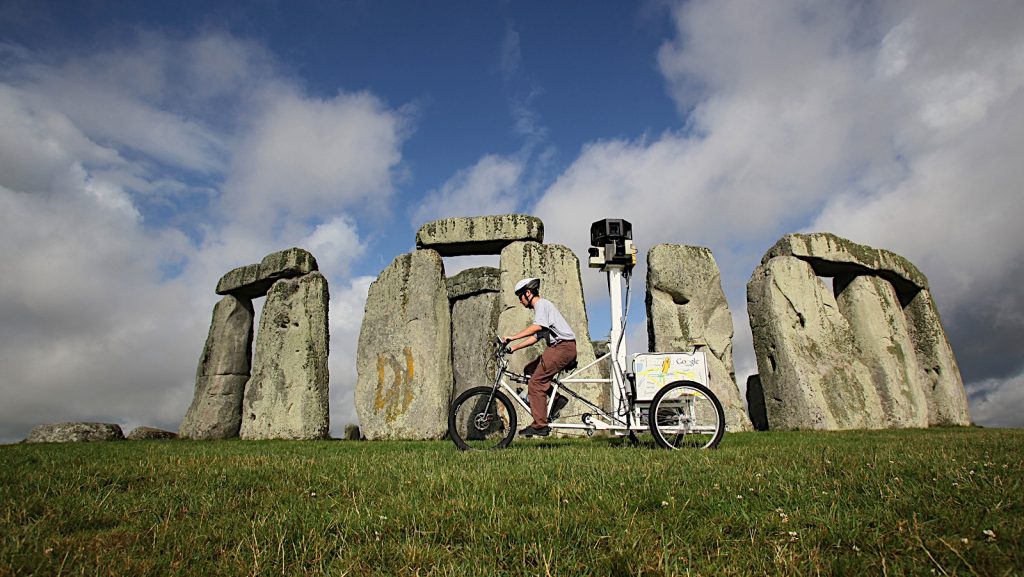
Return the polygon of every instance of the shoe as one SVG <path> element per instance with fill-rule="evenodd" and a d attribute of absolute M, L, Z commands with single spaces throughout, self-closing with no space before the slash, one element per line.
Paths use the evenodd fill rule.
<path fill-rule="evenodd" d="M 562 409 L 569 403 L 569 399 L 560 394 L 558 394 L 553 404 L 550 415 L 549 420 L 554 420 L 558 418 Z"/>
<path fill-rule="evenodd" d="M 520 435 L 525 437 L 542 436 L 549 436 L 551 429 L 547 426 L 540 428 L 536 428 L 531 425 L 519 431 Z"/>

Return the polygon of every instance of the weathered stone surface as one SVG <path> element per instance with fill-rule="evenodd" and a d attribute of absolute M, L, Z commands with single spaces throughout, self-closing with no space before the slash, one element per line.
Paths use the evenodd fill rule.
<path fill-rule="evenodd" d="M 478 267 L 465 270 L 446 280 L 448 294 L 448 298 L 453 301 L 458 299 L 465 298 L 481 293 L 498 293 L 500 289 L 500 270 L 493 267 Z"/>
<path fill-rule="evenodd" d="M 248 265 L 234 269 L 223 276 L 218 283 L 216 292 L 221 295 L 232 294 L 245 298 L 256 298 L 264 296 L 277 279 L 299 277 L 318 270 L 318 265 L 312 254 L 302 248 L 290 248 L 285 250 L 272 253 L 263 258 L 261 263 Z"/>
<path fill-rule="evenodd" d="M 765 431 L 769 430 L 769 424 L 765 404 L 764 392 L 758 373 L 748 376 L 746 384 L 746 396 L 748 412 L 753 428 L 758 431 Z"/>
<path fill-rule="evenodd" d="M 480 292 L 452 302 L 451 316 L 452 344 L 452 360 L 454 380 L 453 397 L 472 387 L 492 384 L 497 368 L 494 356 L 500 309 L 499 292 Z"/>
<path fill-rule="evenodd" d="M 817 275 L 830 277 L 848 275 L 877 274 L 892 283 L 904 306 L 919 290 L 928 288 L 927 277 L 907 259 L 895 253 L 862 245 L 830 233 L 813 233 L 809 234 L 786 234 L 762 258 L 761 265 L 765 264 L 772 258 L 779 256 L 793 256 L 809 262 Z"/>
<path fill-rule="evenodd" d="M 126 437 L 129 440 L 165 440 L 178 438 L 177 434 L 173 432 L 145 426 L 140 426 L 132 430 Z"/>
<path fill-rule="evenodd" d="M 500 259 L 501 277 L 501 311 L 498 325 L 500 335 L 513 335 L 533 323 L 533 311 L 522 306 L 514 293 L 514 285 L 524 277 L 538 277 L 541 281 L 540 295 L 555 304 L 576 335 L 578 366 L 582 367 L 594 361 L 595 357 L 589 333 L 578 258 L 569 248 L 559 245 L 543 245 L 536 242 L 514 242 L 502 250 Z M 597 384 L 575 384 L 570 387 L 605 410 L 610 408 L 610 386 Z M 545 346 L 539 343 L 518 351 L 511 356 L 509 365 L 512 370 L 518 371 L 543 352 Z M 563 417 L 588 412 L 576 400 L 572 400 L 562 412 Z M 590 378 L 601 378 L 599 368 L 593 367 L 580 376 Z M 531 419 L 525 412 L 521 412 L 520 419 Z"/>
<path fill-rule="evenodd" d="M 598 340 L 592 340 L 591 343 L 595 358 L 599 357 L 610 352 L 610 343 L 608 339 L 602 339 Z M 596 371 L 594 376 L 597 378 L 608 379 L 611 378 L 609 362 L 602 362 L 595 365 Z"/>
<path fill-rule="evenodd" d="M 227 295 L 215 305 L 207 340 L 197 368 L 196 386 L 192 403 L 185 416 L 179 429 L 180 436 L 184 438 L 203 439 L 219 439 L 237 437 L 241 420 L 241 409 L 243 392 L 250 375 L 250 362 L 253 333 L 254 309 L 250 299 Z"/>
<path fill-rule="evenodd" d="M 451 398 L 453 379 L 451 360 L 451 315 L 441 256 L 435 250 L 418 250 L 396 257 L 369 288 L 358 345 L 355 401 L 362 434 L 368 439 L 440 439 L 447 433 L 447 414 Z"/>
<path fill-rule="evenodd" d="M 753 429 L 745 410 L 735 379 L 732 348 L 733 327 L 732 318 L 721 284 L 719 269 L 710 250 L 702 247 L 673 244 L 660 244 L 651 248 L 648 254 L 647 293 L 646 297 L 649 345 L 650 350 L 659 352 L 690 351 L 697 344 L 705 344 L 710 353 L 707 357 L 711 377 L 709 386 L 722 403 L 726 416 L 726 423 L 728 431 L 748 431 Z"/>
<path fill-rule="evenodd" d="M 460 217 L 441 219 L 426 224 L 419 229 L 416 239 L 417 247 L 434 249 L 444 256 L 499 254 L 505 246 L 515 241 L 531 241 L 542 242 L 544 233 L 542 220 L 532 216 L 519 214 L 508 214 L 476 217 Z"/>
<path fill-rule="evenodd" d="M 243 401 L 240 437 L 244 439 L 321 439 L 328 437 L 329 421 L 328 393 L 329 379 L 327 360 L 329 343 L 328 320 L 329 293 L 327 281 L 318 271 L 297 278 L 277 280 L 270 289 L 262 313 L 256 341 L 251 378 L 246 386 Z"/>
<path fill-rule="evenodd" d="M 919 376 L 919 369 L 902 308 L 892 285 L 880 277 L 860 275 L 855 277 L 835 279 L 836 298 L 840 311 L 850 324 L 859 359 L 867 366 L 881 405 L 883 421 L 877 425 L 889 428 L 926 427 L 928 423 L 927 403 Z"/>
<path fill-rule="evenodd" d="M 929 425 L 971 425 L 966 394 L 957 362 L 940 320 L 938 311 L 929 290 L 921 290 L 904 309 L 919 368 L 922 372 L 921 385 L 927 400 Z"/>
<path fill-rule="evenodd" d="M 809 264 L 795 257 L 779 256 L 756 268 L 747 286 L 748 311 L 768 420 L 772 430 L 878 428 L 884 423 L 880 402 L 868 368 L 860 360 L 849 323 L 841 313 L 831 290 L 817 277 Z"/>
<path fill-rule="evenodd" d="M 55 443 L 123 440 L 125 436 L 120 426 L 116 424 L 85 422 L 65 422 L 67 423 L 45 424 L 34 427 L 25 440 L 26 443 L 39 443 L 50 442 Z"/>

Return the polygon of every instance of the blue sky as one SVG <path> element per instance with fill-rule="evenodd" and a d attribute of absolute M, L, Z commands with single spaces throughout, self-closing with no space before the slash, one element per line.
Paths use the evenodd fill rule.
<path fill-rule="evenodd" d="M 745 283 L 764 251 L 786 232 L 827 231 L 907 256 L 927 274 L 965 377 L 974 420 L 986 426 L 1024 426 L 1024 319 L 1022 315 L 1024 180 L 1024 12 L 1014 0 L 850 2 L 769 1 L 617 2 L 56 2 L 0 1 L 0 264 L 0 440 L 18 440 L 35 424 L 63 420 L 96 420 L 176 429 L 192 397 L 193 378 L 221 273 L 295 244 L 312 249 L 331 284 L 332 431 L 352 422 L 355 346 L 367 285 L 398 254 L 412 248 L 417 227 L 432 218 L 521 211 L 543 218 L 548 238 L 584 254 L 590 222 L 607 216 L 630 219 L 642 252 L 659 241 L 709 246 L 715 255 L 734 317 L 737 377 L 756 372 L 745 308 Z M 583 270 L 593 334 L 608 330 L 603 277 Z M 645 347 L 642 286 L 636 286 L 630 342 L 634 350 Z M 450 259 L 449 272 L 496 258 Z"/>

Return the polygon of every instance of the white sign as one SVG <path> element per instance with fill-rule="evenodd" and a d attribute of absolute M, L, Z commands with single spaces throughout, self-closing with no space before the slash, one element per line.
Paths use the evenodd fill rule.
<path fill-rule="evenodd" d="M 650 401 L 663 386 L 676 381 L 684 380 L 691 381 L 704 385 L 709 385 L 709 375 L 706 363 L 705 353 L 701 351 L 690 353 L 640 353 L 633 355 L 633 371 L 636 377 L 637 401 Z"/>

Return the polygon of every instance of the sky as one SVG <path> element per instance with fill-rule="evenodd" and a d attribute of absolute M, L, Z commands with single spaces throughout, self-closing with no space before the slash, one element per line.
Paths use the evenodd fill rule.
<path fill-rule="evenodd" d="M 330 284 L 331 434 L 357 421 L 353 402 L 356 345 L 368 286 L 396 255 L 413 250 L 417 228 L 435 218 L 521 212 L 542 218 L 547 242 L 563 244 L 585 257 L 591 221 L 627 218 L 641 253 L 665 241 L 711 248 L 734 319 L 736 370 L 741 389 L 756 368 L 746 310 L 746 284 L 764 252 L 786 232 L 828 232 L 906 256 L 926 274 L 962 372 L 974 422 L 987 427 L 1024 427 L 1024 53 L 1024 9 L 1019 0 L 889 0 L 883 1 L 721 0 L 609 2 L 561 1 L 322 1 L 180 2 L 0 0 L 0 383 L 0 442 L 16 442 L 36 424 L 75 420 L 177 429 L 191 400 L 220 275 L 285 247 L 302 246 L 313 252 Z M 608 335 L 607 286 L 600 272 L 582 269 L 592 339 Z M 646 350 L 642 257 L 634 281 L 629 336 L 632 351 Z M 446 271 L 497 263 L 497 257 L 446 258 Z"/>

